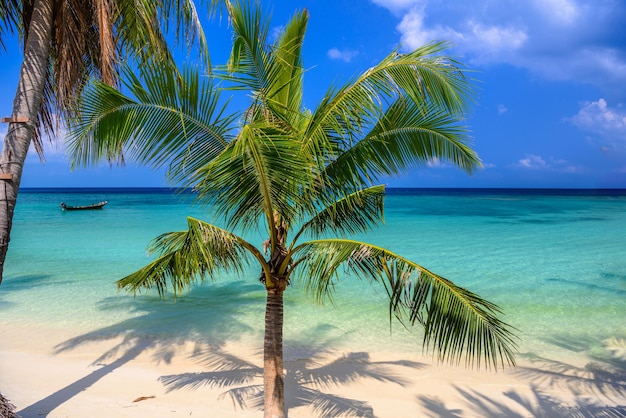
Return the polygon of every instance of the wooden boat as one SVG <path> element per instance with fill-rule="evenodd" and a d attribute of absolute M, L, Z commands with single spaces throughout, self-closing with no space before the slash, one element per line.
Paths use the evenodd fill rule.
<path fill-rule="evenodd" d="M 105 201 L 101 201 L 103 202 L 95 203 L 90 205 L 80 206 L 71 206 L 67 205 L 63 202 L 60 203 L 61 208 L 64 210 L 85 210 L 100 209 L 109 202 Z"/>

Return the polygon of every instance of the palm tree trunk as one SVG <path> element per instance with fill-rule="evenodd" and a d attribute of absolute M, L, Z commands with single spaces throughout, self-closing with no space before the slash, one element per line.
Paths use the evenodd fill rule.
<path fill-rule="evenodd" d="M 15 207 L 25 159 L 37 124 L 37 118 L 41 105 L 46 78 L 53 21 L 53 13 L 52 2 L 48 0 L 36 0 L 34 5 L 32 19 L 25 46 L 24 59 L 20 73 L 20 77 L 16 94 L 13 104 L 12 119 L 23 118 L 28 118 L 28 122 L 10 122 L 0 158 L 0 172 L 5 174 L 4 178 L 0 180 L 0 284 L 3 276 L 4 265 L 9 243 L 13 217 Z"/>
<path fill-rule="evenodd" d="M 285 418 L 285 413 L 283 358 L 282 340 L 283 338 L 283 290 L 275 289 L 267 289 L 267 295 L 265 325 L 264 352 L 264 418 Z"/>

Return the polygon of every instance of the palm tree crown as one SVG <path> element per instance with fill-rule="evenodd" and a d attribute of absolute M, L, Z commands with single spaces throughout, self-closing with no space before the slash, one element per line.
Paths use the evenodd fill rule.
<path fill-rule="evenodd" d="M 446 44 L 433 42 L 405 55 L 392 52 L 379 63 L 339 88 L 330 89 L 313 111 L 302 107 L 303 83 L 302 45 L 309 14 L 305 10 L 296 13 L 275 41 L 270 44 L 268 26 L 258 8 L 243 4 L 228 5 L 233 31 L 233 46 L 228 64 L 213 71 L 221 84 L 217 85 L 210 79 L 201 80 L 196 71 L 185 71 L 182 80 L 159 68 L 141 68 L 141 78 L 127 72 L 126 83 L 130 96 L 123 95 L 101 83 L 94 83 L 85 96 L 85 112 L 73 127 L 70 146 L 76 166 L 89 164 L 104 158 L 121 162 L 125 152 L 141 162 L 158 166 L 167 165 L 170 181 L 194 189 L 201 200 L 225 221 L 223 228 L 189 217 L 187 231 L 167 233 L 156 238 L 150 247 L 158 256 L 152 263 L 120 280 L 118 286 L 133 291 L 155 287 L 162 296 L 170 285 L 176 293 L 204 278 L 213 278 L 226 269 L 242 272 L 245 264 L 257 262 L 268 295 L 265 328 L 265 416 L 284 416 L 282 368 L 282 294 L 291 282 L 298 279 L 317 300 L 331 299 L 334 286 L 341 281 L 340 266 L 362 278 L 383 285 L 389 298 L 389 314 L 408 326 L 418 323 L 424 327 L 424 347 L 434 349 L 440 359 L 459 361 L 465 356 L 468 364 L 494 366 L 514 362 L 515 341 L 510 328 L 498 319 L 499 307 L 406 258 L 375 245 L 350 239 L 350 235 L 361 233 L 382 221 L 385 189 L 377 180 L 435 160 L 445 160 L 469 172 L 481 166 L 462 121 L 472 97 L 472 87 L 458 63 L 442 55 Z M 243 112 L 230 114 L 218 95 L 227 89 L 249 92 L 250 105 Z M 246 234 L 261 228 L 268 236 L 261 248 L 245 239 Z"/>

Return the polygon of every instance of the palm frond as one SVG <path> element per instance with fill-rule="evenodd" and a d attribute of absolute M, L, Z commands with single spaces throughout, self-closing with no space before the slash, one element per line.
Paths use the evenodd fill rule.
<path fill-rule="evenodd" d="M 42 129 L 50 138 L 55 138 L 63 119 L 73 119 L 80 110 L 80 101 L 84 87 L 90 77 L 95 77 L 112 86 L 118 86 L 120 56 L 126 61 L 145 63 L 150 59 L 155 59 L 162 66 L 170 64 L 173 60 L 163 29 L 167 31 L 170 21 L 176 25 L 176 37 L 183 33 L 189 44 L 197 42 L 203 55 L 208 59 L 207 43 L 193 0 L 118 0 L 114 1 L 100 0 L 68 0 L 51 2 L 54 18 L 48 59 L 50 63 L 35 139 L 35 146 L 42 160 L 44 158 L 40 139 Z M 31 19 L 35 1 L 4 0 L 0 4 L 0 47 L 4 47 L 4 34 L 17 32 L 25 42 L 31 29 Z M 217 4 L 217 0 L 208 1 L 210 9 Z"/>
<path fill-rule="evenodd" d="M 188 221 L 188 230 L 163 234 L 153 240 L 150 247 L 150 251 L 159 254 L 157 259 L 139 270 L 117 281 L 118 288 L 123 288 L 128 291 L 136 292 L 142 289 L 156 288 L 162 297 L 170 283 L 175 294 L 179 293 L 196 282 L 208 278 L 213 280 L 219 272 L 230 271 L 241 273 L 249 260 L 250 255 L 262 261 L 262 256 L 253 246 L 234 234 L 220 228 L 190 217 Z"/>
<path fill-rule="evenodd" d="M 209 44 L 204 32 L 198 12 L 195 2 L 191 0 L 159 0 L 160 6 L 160 18 L 158 19 L 163 25 L 166 32 L 169 32 L 170 24 L 174 26 L 175 39 L 179 40 L 183 38 L 188 49 L 191 50 L 193 46 L 198 46 L 200 55 L 205 61 L 207 68 L 210 68 Z M 200 0 L 199 4 L 208 3 L 208 12 L 211 13 L 216 9 L 221 2 L 218 0 L 208 0 L 204 1 Z"/>
<path fill-rule="evenodd" d="M 210 62 L 208 50 L 208 43 L 202 27 L 194 0 L 116 0 L 117 11 L 115 25 L 119 46 L 124 53 L 136 57 L 141 66 L 154 59 L 162 65 L 169 65 L 174 62 L 166 40 L 172 27 L 174 32 L 174 39 L 178 44 L 181 39 L 190 51 L 194 45 L 198 47 L 200 56 L 208 67 Z M 218 0 L 202 1 L 208 4 L 209 13 L 218 5 Z"/>
<path fill-rule="evenodd" d="M 285 27 L 272 47 L 272 56 L 276 58 L 271 61 L 274 65 L 271 69 L 268 84 L 267 100 L 269 107 L 285 121 L 289 121 L 300 116 L 303 90 L 302 81 L 303 74 L 302 61 L 302 48 L 308 20 L 308 14 L 305 10 L 295 14 Z"/>
<path fill-rule="evenodd" d="M 5 34 L 14 34 L 18 32 L 21 12 L 21 1 L 17 0 L 6 0 L 1 2 L 0 3 L 0 47 L 6 48 L 3 38 Z"/>
<path fill-rule="evenodd" d="M 103 83 L 95 81 L 84 94 L 82 112 L 79 119 L 72 123 L 68 140 L 68 149 L 73 167 L 92 164 L 103 159 L 122 164 L 127 156 L 139 162 L 157 167 L 169 164 L 169 176 L 173 182 L 182 182 L 225 148 L 229 140 L 229 132 L 234 122 L 234 116 L 225 114 L 225 106 L 219 105 L 219 92 L 207 79 L 201 80 L 196 70 L 190 69 L 184 71 L 181 77 L 162 67 L 148 66 L 141 69 L 141 79 L 126 69 L 125 83 L 133 97 L 126 96 Z"/>
<path fill-rule="evenodd" d="M 366 71 L 356 79 L 349 82 L 339 89 L 331 89 L 313 114 L 305 136 L 308 140 L 307 146 L 317 147 L 327 151 L 331 159 L 338 153 L 348 149 L 365 136 L 384 116 L 384 110 L 400 99 L 421 103 L 427 103 L 453 115 L 462 116 L 472 98 L 472 87 L 470 82 L 453 60 L 439 55 L 446 47 L 446 43 L 432 43 L 419 48 L 412 53 L 403 55 L 393 52 L 378 64 Z"/>
<path fill-rule="evenodd" d="M 233 44 L 229 60 L 226 69 L 230 76 L 223 76 L 228 80 L 233 81 L 233 88 L 244 89 L 259 93 L 264 91 L 267 87 L 267 67 L 268 55 L 266 49 L 269 30 L 269 23 L 263 19 L 260 7 L 245 7 L 238 4 L 237 7 L 229 7 L 229 13 L 233 28 Z"/>
<path fill-rule="evenodd" d="M 301 50 L 309 15 L 305 10 L 295 14 L 280 33 L 272 46 L 268 42 L 268 24 L 263 21 L 259 7 L 234 7 L 232 11 L 233 29 L 235 37 L 229 63 L 221 72 L 215 73 L 226 82 L 230 89 L 242 89 L 254 92 L 254 100 L 262 104 L 261 106 L 253 105 L 249 108 L 254 112 L 262 112 L 261 118 L 267 119 L 270 112 L 275 119 L 292 126 L 300 119 L 302 94 L 302 67 Z M 257 120 L 253 116 L 248 120 Z"/>
<path fill-rule="evenodd" d="M 364 232 L 383 219 L 385 185 L 378 185 L 361 190 L 339 198 L 332 203 L 321 210 L 300 228 L 298 236 L 294 237 L 294 243 L 301 234 L 308 232 L 317 237 L 328 231 L 339 234 L 354 234 Z"/>
<path fill-rule="evenodd" d="M 415 102 L 401 97 L 387 109 L 385 113 L 363 139 L 343 152 L 327 165 L 323 174 L 334 184 L 342 184 L 367 185 L 383 176 L 391 176 L 437 161 L 448 162 L 470 173 L 481 165 L 479 157 L 469 145 L 470 139 L 467 129 L 458 115 L 454 115 L 431 102 Z"/>
<path fill-rule="evenodd" d="M 319 300 L 332 299 L 333 286 L 339 278 L 338 269 L 342 266 L 361 277 L 382 284 L 389 296 L 389 314 L 405 325 L 421 324 L 424 329 L 424 349 L 433 348 L 439 360 L 449 359 L 458 363 L 465 355 L 467 365 L 480 367 L 483 363 L 488 367 L 514 363 L 516 344 L 511 327 L 499 319 L 500 309 L 494 304 L 411 261 L 382 248 L 361 242 L 349 240 L 327 239 L 307 242 L 293 250 L 307 263 L 302 263 L 303 276 L 308 278 L 305 282 L 306 289 Z"/>

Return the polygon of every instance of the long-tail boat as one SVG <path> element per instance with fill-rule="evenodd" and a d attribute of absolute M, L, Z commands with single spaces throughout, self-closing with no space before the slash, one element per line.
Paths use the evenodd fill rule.
<path fill-rule="evenodd" d="M 85 210 L 100 209 L 109 202 L 105 201 L 102 201 L 102 202 L 81 206 L 71 206 L 67 205 L 63 202 L 60 203 L 61 208 L 64 210 Z"/>

